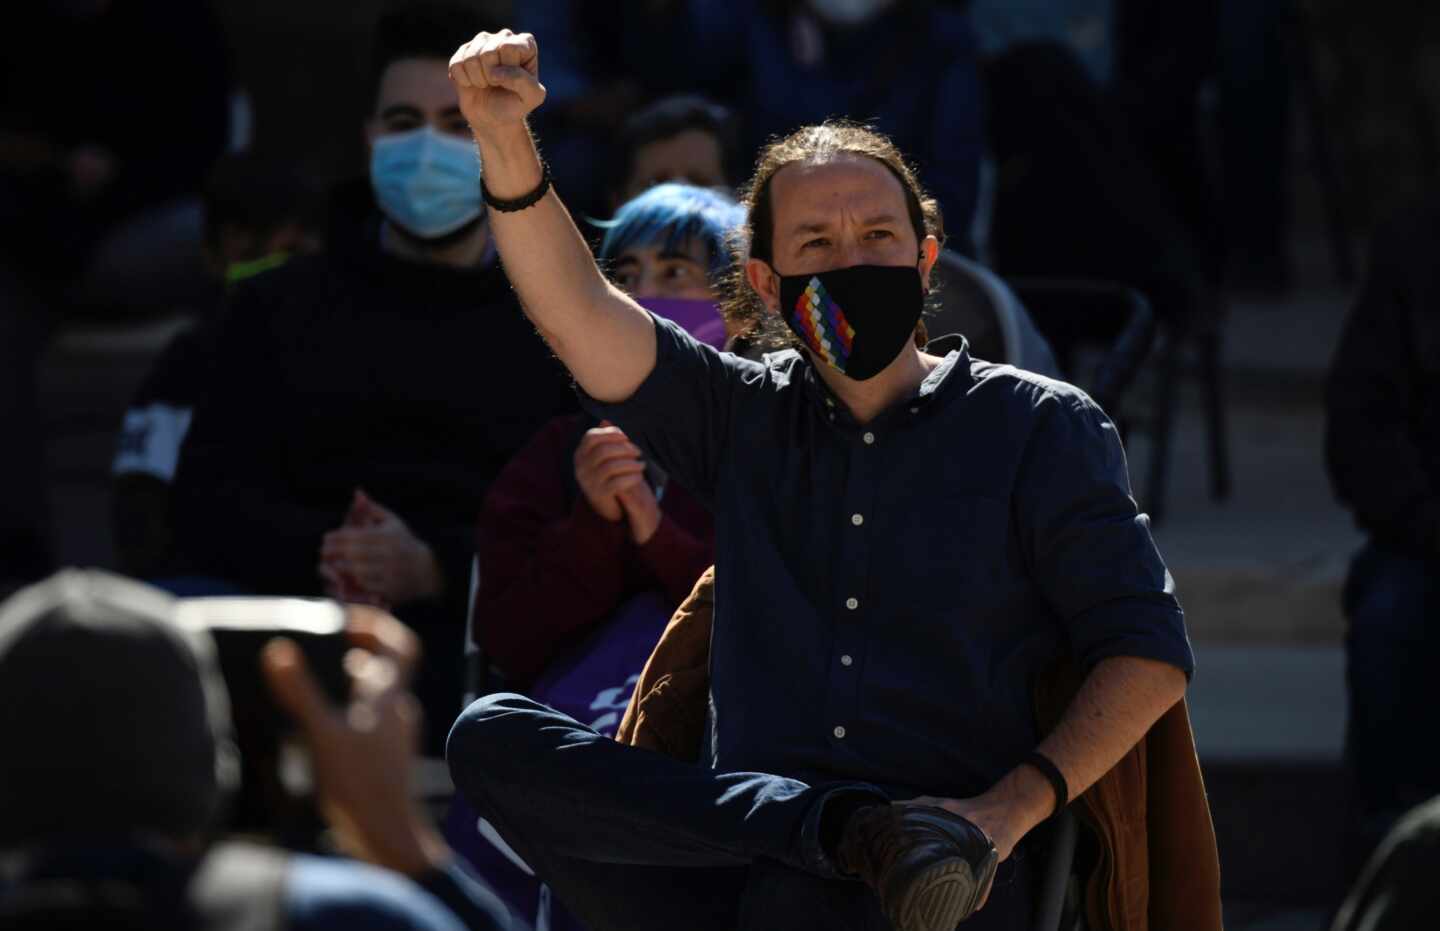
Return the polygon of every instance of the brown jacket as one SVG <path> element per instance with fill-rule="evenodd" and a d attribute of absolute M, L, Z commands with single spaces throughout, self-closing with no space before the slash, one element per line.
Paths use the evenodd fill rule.
<path fill-rule="evenodd" d="M 1088 926 L 1096 931 L 1221 931 L 1219 864 L 1214 831 L 1184 701 L 1162 716 L 1138 745 L 1078 799 L 1073 809 L 1094 835 L 1099 855 L 1093 871 L 1085 880 Z M 690 761 L 698 760 L 707 714 L 709 646 L 713 605 L 714 567 L 701 576 L 689 598 L 676 611 L 647 663 L 620 724 L 616 740 Z M 1035 693 L 1037 721 L 1043 733 L 1054 728 L 1079 685 L 1078 671 L 1065 664 L 1043 679 Z"/>

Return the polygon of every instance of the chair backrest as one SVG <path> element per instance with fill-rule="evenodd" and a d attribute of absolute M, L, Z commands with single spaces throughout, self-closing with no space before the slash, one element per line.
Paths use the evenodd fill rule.
<path fill-rule="evenodd" d="M 935 338 L 955 333 L 963 334 L 969 344 L 972 356 L 992 362 L 1008 363 L 1040 374 L 1057 377 L 1061 374 L 1050 348 L 1022 302 L 1002 279 L 984 266 L 951 251 L 943 250 L 938 261 L 940 305 L 927 320 L 927 327 Z"/>
<path fill-rule="evenodd" d="M 1061 369 L 1108 411 L 1115 411 L 1149 353 L 1155 340 L 1154 316 L 1148 301 L 1138 290 L 1115 282 L 1059 279 L 1009 279 L 1009 285 L 1023 303 L 1057 355 Z M 1081 354 L 1086 348 L 1099 350 L 1099 362 L 1086 372 L 1077 371 Z"/>

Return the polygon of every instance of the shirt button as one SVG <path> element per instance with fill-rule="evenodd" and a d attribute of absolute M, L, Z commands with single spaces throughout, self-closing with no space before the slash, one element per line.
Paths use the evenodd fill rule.
<path fill-rule="evenodd" d="M 840 661 L 842 665 L 848 667 L 852 666 L 853 663 L 853 659 L 850 655 L 846 654 L 840 657 Z"/>
<path fill-rule="evenodd" d="M 868 431 L 864 433 L 862 438 L 865 444 L 872 445 L 875 441 L 875 436 L 873 432 Z"/>
<path fill-rule="evenodd" d="M 917 414 L 919 409 L 918 406 L 911 406 L 908 411 L 912 414 Z"/>
<path fill-rule="evenodd" d="M 862 525 L 864 521 L 863 515 L 859 513 L 852 514 L 851 520 L 852 524 L 857 527 Z"/>
<path fill-rule="evenodd" d="M 845 727 L 841 726 L 836 726 L 833 731 L 834 736 L 838 739 L 844 739 L 847 733 Z"/>
<path fill-rule="evenodd" d="M 858 599 L 854 597 L 850 597 L 846 600 L 845 604 L 848 609 L 853 611 L 857 609 L 859 605 Z"/>

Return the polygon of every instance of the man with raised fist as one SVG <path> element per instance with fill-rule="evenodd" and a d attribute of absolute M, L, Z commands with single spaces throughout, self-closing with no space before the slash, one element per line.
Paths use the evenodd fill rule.
<path fill-rule="evenodd" d="M 806 127 L 766 147 L 745 193 L 747 242 L 727 312 L 757 334 L 786 339 L 793 348 L 754 362 L 716 351 L 642 309 L 601 275 L 554 190 L 525 120 L 546 98 L 533 36 L 482 32 L 453 55 L 449 70 L 486 167 L 482 187 L 498 248 L 525 311 L 575 377 L 591 412 L 615 423 L 677 480 L 713 507 L 718 535 L 707 767 L 624 746 L 519 695 L 493 695 L 472 705 L 451 730 L 447 753 L 457 787 L 568 905 L 595 928 L 888 928 L 912 931 L 1028 927 L 1033 891 L 1025 835 L 1112 767 L 1182 695 L 1194 664 L 1172 583 L 1132 497 L 1116 428 L 1089 398 L 1070 385 L 970 358 L 964 347 L 941 358 L 922 353 L 915 337 L 940 245 L 938 211 L 890 140 L 849 122 Z M 1085 676 L 1067 713 L 1050 734 L 1037 733 L 1029 690 L 1042 671 L 1067 654 Z"/>

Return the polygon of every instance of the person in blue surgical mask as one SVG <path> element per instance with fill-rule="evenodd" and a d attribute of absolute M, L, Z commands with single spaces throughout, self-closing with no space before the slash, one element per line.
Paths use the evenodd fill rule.
<path fill-rule="evenodd" d="M 568 378 L 523 318 L 495 253 L 480 196 L 481 165 L 445 68 L 455 40 L 477 27 L 473 3 L 415 2 L 389 6 L 376 25 L 364 135 L 369 183 L 353 188 L 360 199 L 328 222 L 326 255 L 298 258 L 235 285 L 203 399 L 194 410 L 174 480 L 175 560 L 160 580 L 179 594 L 226 592 L 329 596 L 387 606 L 420 634 L 427 656 L 415 689 L 427 713 L 427 749 L 434 754 L 460 700 L 462 621 L 473 549 L 473 521 L 492 479 L 541 424 L 576 407 Z"/>

